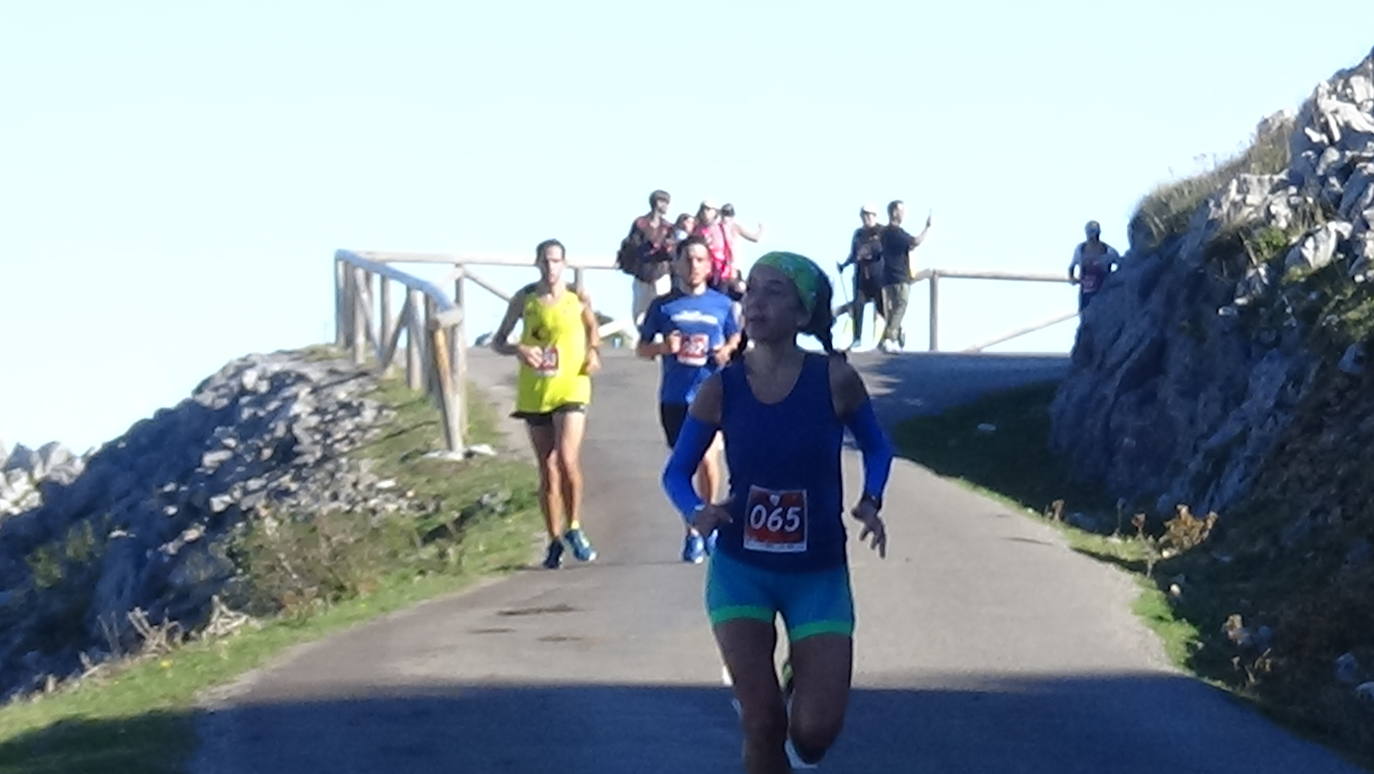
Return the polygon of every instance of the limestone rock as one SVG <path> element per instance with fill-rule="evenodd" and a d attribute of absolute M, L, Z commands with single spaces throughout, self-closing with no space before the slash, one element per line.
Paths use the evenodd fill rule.
<path fill-rule="evenodd" d="M 1353 226 L 1345 222 L 1332 222 L 1324 224 L 1292 248 L 1285 259 L 1285 269 L 1316 270 L 1329 265 L 1334 258 L 1340 241 L 1350 238 Z"/>
<path fill-rule="evenodd" d="M 1223 511 L 1249 494 L 1306 397 L 1329 386 L 1321 375 L 1335 372 L 1343 378 L 1364 378 L 1363 348 L 1325 353 L 1308 345 L 1320 327 L 1340 323 L 1321 317 L 1334 287 L 1303 284 L 1315 271 L 1337 262 L 1348 262 L 1349 271 L 1320 281 L 1357 283 L 1374 277 L 1374 60 L 1374 54 L 1318 86 L 1296 116 L 1277 115 L 1260 123 L 1260 135 L 1289 131 L 1290 166 L 1276 174 L 1241 174 L 1222 183 L 1178 233 L 1151 237 L 1134 218 L 1131 245 L 1120 270 L 1081 321 L 1067 376 L 1052 405 L 1051 446 L 1073 463 L 1076 476 L 1104 485 L 1115 496 L 1153 501 L 1162 515 L 1179 503 L 1189 503 L 1197 511 Z"/>
<path fill-rule="evenodd" d="M 224 546 L 247 514 L 271 502 L 303 520 L 330 508 L 366 509 L 379 514 L 407 511 L 407 494 L 350 459 L 347 454 L 373 435 L 384 412 L 367 396 L 376 384 L 365 371 L 337 363 L 310 361 L 285 352 L 239 358 L 202 382 L 188 399 L 132 426 L 126 434 L 82 457 L 52 443 L 33 450 L 20 444 L 0 455 L 0 701 L 46 685 L 49 677 L 78 674 L 116 652 L 142 646 L 127 622 L 130 610 L 142 610 L 153 623 L 167 623 L 193 635 L 206 621 L 213 598 L 230 587 L 239 573 Z M 71 641 L 52 648 L 45 631 L 74 631 Z"/>

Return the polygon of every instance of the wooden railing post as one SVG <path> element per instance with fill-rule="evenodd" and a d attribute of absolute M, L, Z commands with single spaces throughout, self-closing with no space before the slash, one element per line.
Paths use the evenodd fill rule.
<path fill-rule="evenodd" d="M 467 348 L 465 324 L 467 310 L 464 301 L 464 278 L 461 272 L 455 282 L 455 304 L 462 314 L 462 316 L 452 330 L 453 362 L 452 377 L 460 420 L 458 424 L 458 431 L 461 439 L 466 439 L 469 431 L 468 421 L 469 413 L 467 398 Z"/>
<path fill-rule="evenodd" d="M 938 352 L 938 292 L 939 272 L 932 272 L 929 281 L 930 285 L 929 306 L 929 352 Z"/>
<path fill-rule="evenodd" d="M 346 278 L 346 263 L 336 256 L 334 264 L 334 295 L 335 317 L 335 346 L 341 349 L 347 344 L 347 326 L 345 314 Z"/>
<path fill-rule="evenodd" d="M 393 328 L 393 323 L 391 311 L 390 282 L 387 277 L 379 277 L 380 313 L 381 320 L 379 334 L 381 345 L 379 357 L 386 358 L 387 347 L 385 343 L 390 341 Z M 391 364 L 387 359 L 379 364 L 384 374 L 390 368 Z"/>
<path fill-rule="evenodd" d="M 408 291 L 409 308 L 407 320 L 406 373 L 408 388 L 417 391 L 423 387 L 423 369 L 420 350 L 423 346 L 423 338 L 421 322 L 425 297 L 422 291 L 412 289 Z"/>
<path fill-rule="evenodd" d="M 364 315 L 364 290 L 367 286 L 366 273 L 363 269 L 355 267 L 352 273 L 353 279 L 353 288 L 351 309 L 352 313 L 351 350 L 352 358 L 354 365 L 362 365 L 366 358 L 366 330 L 368 321 Z"/>
<path fill-rule="evenodd" d="M 580 294 L 585 292 L 584 277 L 584 269 L 580 267 L 576 267 L 574 270 L 574 289 Z"/>
<path fill-rule="evenodd" d="M 464 336 L 464 325 L 460 322 L 455 328 L 450 337 L 450 345 L 455 378 L 461 380 L 465 365 L 463 354 L 467 346 Z M 454 283 L 454 304 L 459 309 L 465 311 L 464 284 L 464 271 L 462 265 L 457 265 Z M 460 382 L 458 389 L 462 392 L 462 386 Z"/>
<path fill-rule="evenodd" d="M 432 368 L 439 405 L 444 424 L 446 444 L 449 452 L 455 455 L 462 455 L 464 451 L 464 441 L 462 432 L 464 407 L 456 388 L 449 356 L 449 343 L 445 327 L 436 323 L 431 318 L 428 326 L 431 334 L 430 347 L 433 355 Z"/>
<path fill-rule="evenodd" d="M 438 356 L 433 350 L 434 340 L 432 335 L 427 337 L 425 341 L 426 351 L 422 361 L 425 365 L 424 374 L 424 383 L 426 392 L 433 398 L 439 398 L 440 384 L 435 368 Z M 435 312 L 433 300 L 426 295 L 423 302 L 423 330 L 432 331 L 436 323 L 434 318 Z"/>

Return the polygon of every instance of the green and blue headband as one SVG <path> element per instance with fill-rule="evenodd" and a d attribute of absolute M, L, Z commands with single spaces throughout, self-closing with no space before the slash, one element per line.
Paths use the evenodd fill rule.
<path fill-rule="evenodd" d="M 797 253 L 774 251 L 757 258 L 756 265 L 764 265 L 776 269 L 786 275 L 796 287 L 803 307 L 809 316 L 813 313 L 822 281 L 822 271 L 816 263 Z"/>

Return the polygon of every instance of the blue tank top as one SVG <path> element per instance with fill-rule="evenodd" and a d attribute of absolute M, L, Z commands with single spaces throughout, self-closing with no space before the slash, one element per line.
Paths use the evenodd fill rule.
<path fill-rule="evenodd" d="M 840 458 L 844 427 L 835 414 L 830 389 L 828 356 L 807 354 L 795 385 L 785 399 L 773 405 L 760 402 L 752 393 L 743 363 L 734 363 L 721 371 L 723 388 L 722 427 L 730 476 L 731 514 L 733 522 L 720 528 L 716 547 L 734 558 L 765 569 L 792 571 L 824 569 L 846 563 Z"/>

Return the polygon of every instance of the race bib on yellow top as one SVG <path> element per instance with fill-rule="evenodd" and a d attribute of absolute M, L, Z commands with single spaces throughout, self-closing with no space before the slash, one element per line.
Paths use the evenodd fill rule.
<path fill-rule="evenodd" d="M 557 376 L 559 369 L 559 355 L 556 347 L 550 346 L 542 350 L 542 357 L 538 368 L 535 369 L 537 374 L 543 377 L 552 377 Z"/>
<path fill-rule="evenodd" d="M 701 334 L 690 334 L 684 338 L 678 354 L 678 359 L 680 363 L 687 366 L 696 367 L 704 366 L 707 361 L 710 348 L 710 334 Z"/>
<path fill-rule="evenodd" d="M 748 550 L 778 553 L 798 553 L 807 551 L 807 531 L 808 519 L 806 490 L 769 490 L 753 485 L 748 496 L 743 541 L 743 547 Z"/>

